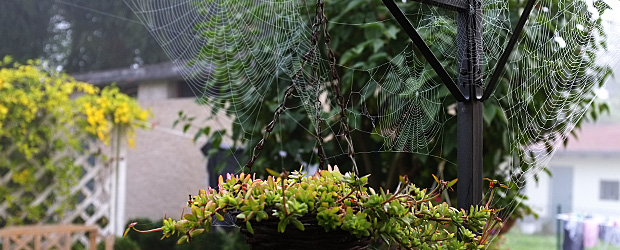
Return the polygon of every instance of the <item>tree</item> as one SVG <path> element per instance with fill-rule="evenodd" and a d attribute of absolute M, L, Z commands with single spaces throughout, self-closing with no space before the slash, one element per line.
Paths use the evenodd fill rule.
<path fill-rule="evenodd" d="M 86 141 L 97 139 L 101 142 L 108 143 L 112 129 L 117 129 L 129 135 L 128 140 L 131 145 L 134 129 L 144 126 L 148 116 L 148 112 L 139 107 L 137 101 L 119 92 L 118 88 L 110 87 L 101 90 L 87 83 L 78 82 L 66 75 L 43 70 L 39 63 L 31 61 L 25 65 L 12 62 L 7 56 L 0 64 L 0 173 L 3 177 L 0 186 L 0 202 L 4 207 L 0 219 L 0 225 L 26 224 L 39 222 L 43 218 L 59 219 L 68 208 L 75 204 L 74 193 L 70 190 L 79 179 L 82 168 L 75 162 L 84 155 Z M 76 99 L 71 96 L 80 94 Z"/>
<path fill-rule="evenodd" d="M 99 70 L 132 66 L 134 64 L 140 65 L 168 61 L 167 57 L 163 51 L 157 44 L 155 40 L 135 17 L 134 13 L 121 1 L 108 2 L 102 1 L 70 0 L 63 4 L 57 4 L 58 13 L 69 25 L 71 46 L 63 64 L 67 72 L 83 72 L 93 70 Z"/>
<path fill-rule="evenodd" d="M 16 61 L 24 62 L 29 59 L 38 58 L 45 54 L 44 50 L 52 34 L 50 31 L 50 20 L 53 15 L 52 12 L 53 1 L 44 1 L 28 0 L 22 1 L 14 0 L 0 1 L 0 19 L 3 25 L 0 26 L 0 34 L 4 37 L 0 41 L 0 59 L 7 55 L 13 55 Z"/>
<path fill-rule="evenodd" d="M 530 19 L 544 24 L 544 28 L 527 25 L 509 66 L 503 72 L 495 97 L 485 103 L 484 116 L 484 176 L 513 184 L 523 181 L 523 174 L 533 166 L 536 156 L 531 146 L 542 145 L 549 152 L 553 151 L 554 142 L 567 140 L 566 128 L 579 127 L 585 119 L 597 120 L 598 115 L 609 110 L 605 104 L 592 101 L 595 95 L 593 91 L 604 83 L 611 72 L 610 67 L 596 64 L 596 52 L 605 48 L 605 35 L 600 28 L 600 18 L 592 15 L 582 0 L 569 5 L 560 0 L 545 1 L 546 6 L 535 6 L 542 12 L 553 12 L 549 15 L 533 13 Z M 390 67 L 399 67 L 395 60 L 422 61 L 416 65 L 423 71 L 425 62 L 416 50 L 406 56 L 401 53 L 411 42 L 380 1 L 366 0 L 326 1 L 325 12 L 330 21 L 331 46 L 341 65 L 337 70 L 342 79 L 356 79 L 341 81 L 352 127 L 359 128 L 352 133 L 358 151 L 367 152 L 357 156 L 361 172 L 383 177 L 374 179 L 382 181 L 370 185 L 390 188 L 395 185 L 398 175 L 406 174 L 422 186 L 431 186 L 430 174 L 438 173 L 449 179 L 456 177 L 456 169 L 449 162 L 456 162 L 456 123 L 448 110 L 456 101 L 442 85 L 436 93 L 442 111 L 423 111 L 435 115 L 445 112 L 443 127 L 438 136 L 433 136 L 428 140 L 443 146 L 430 148 L 428 153 L 380 153 L 374 150 L 385 144 L 384 138 L 368 135 L 364 132 L 376 130 L 372 119 L 355 119 L 365 113 L 377 113 L 379 109 L 394 110 L 398 108 L 391 103 L 379 107 L 381 96 L 348 92 L 359 91 L 370 81 L 386 81 Z M 313 124 L 314 109 L 302 104 L 312 100 L 299 93 L 297 98 L 290 99 L 286 106 L 307 108 L 289 109 L 280 118 L 268 141 L 261 145 L 263 156 L 256 161 L 254 171 L 267 167 L 274 168 L 273 160 L 295 169 L 301 160 L 316 157 L 317 144 L 309 124 Z M 273 119 L 276 108 L 283 98 L 282 93 L 275 90 L 277 86 L 281 91 L 291 84 L 293 70 L 272 71 L 255 70 L 264 74 L 255 78 L 267 77 L 275 80 L 260 99 L 266 107 L 257 112 L 237 112 L 239 108 L 233 100 L 247 98 L 251 93 L 235 93 L 215 103 L 216 110 L 226 108 L 227 114 L 235 116 L 237 122 L 232 129 L 233 139 L 246 148 L 245 161 L 255 152 L 251 149 L 264 137 L 246 134 L 260 135 Z M 454 47 L 456 34 L 454 14 L 411 1 L 398 5 L 407 13 L 418 13 L 408 16 L 414 24 L 423 21 L 426 25 L 420 32 L 450 74 L 456 76 L 456 62 L 454 54 L 441 52 Z M 196 59 L 201 61 L 209 55 L 227 55 L 226 61 L 216 58 L 214 76 L 206 88 L 227 93 L 231 90 L 224 83 L 248 80 L 243 78 L 231 79 L 243 70 L 259 65 L 256 61 L 260 52 L 231 53 L 262 44 L 282 44 L 270 37 L 263 37 L 255 44 L 247 43 L 234 47 L 235 42 L 225 43 L 231 47 L 222 48 L 210 43 Z M 532 96 L 514 92 L 525 90 L 511 88 L 511 84 L 521 84 L 525 75 L 520 68 L 528 68 L 527 77 L 534 79 L 548 79 L 568 75 L 573 87 L 562 89 L 560 101 L 567 101 L 572 105 L 554 105 L 549 99 L 556 98 L 552 88 L 532 92 Z M 493 34 L 484 34 L 502 44 L 509 39 L 511 27 L 500 18 L 508 18 L 515 24 L 526 1 L 511 0 L 510 7 L 498 20 L 499 29 L 495 29 Z M 232 41 L 245 38 L 231 31 L 235 22 L 222 22 L 217 36 Z M 550 45 L 554 53 L 537 50 L 536 46 L 569 36 L 580 42 L 562 45 Z M 332 141 L 323 145 L 326 152 L 341 153 L 342 149 Z M 541 109 L 555 117 L 526 122 L 529 117 L 535 117 Z M 328 124 L 329 128 L 322 138 L 328 138 L 340 131 L 336 123 Z M 332 164 L 350 166 L 345 156 L 329 158 Z M 587 110 L 587 116 L 577 116 L 573 119 L 560 119 L 569 115 L 574 110 Z M 442 82 L 431 71 L 421 84 Z M 518 200 L 523 199 L 515 189 L 501 195 Z M 488 72 L 495 65 L 493 53 L 502 53 L 498 51 L 489 51 Z M 602 14 L 608 7 L 603 1 L 597 1 L 595 7 Z M 373 68 L 373 74 L 357 74 L 355 70 Z M 507 162 L 513 164 L 510 172 L 497 166 Z M 314 6 L 309 3 L 310 7 L 299 12 L 314 13 Z M 334 109 L 322 117 L 327 120 L 334 116 Z M 556 86 L 563 84 L 549 80 L 543 84 Z M 516 128 L 535 129 L 533 133 L 515 130 Z M 265 12 L 250 12 L 264 19 Z M 581 29 L 564 29 L 566 23 Z M 334 108 L 336 99 L 332 97 L 327 99 Z M 433 13 L 432 19 L 419 13 Z M 292 58 L 293 64 L 304 60 Z M 373 75 L 387 77 L 373 80 Z M 579 67 L 565 67 L 572 63 Z M 516 215 L 528 211 L 526 207 Z M 528 123 L 532 127 L 519 127 Z M 360 103 L 366 103 L 363 111 Z M 215 133 L 216 140 L 221 134 Z"/>
<path fill-rule="evenodd" d="M 0 2 L 0 21 L 5 24 L 0 28 L 0 32 L 6 39 L 0 40 L 0 58 L 10 54 L 18 61 L 23 63 L 32 58 L 40 58 L 54 68 L 58 67 L 70 73 L 126 67 L 163 62 L 168 60 L 167 56 L 148 32 L 136 19 L 134 14 L 122 1 L 106 2 L 77 0 L 59 1 L 33 1 L 8 0 Z"/>

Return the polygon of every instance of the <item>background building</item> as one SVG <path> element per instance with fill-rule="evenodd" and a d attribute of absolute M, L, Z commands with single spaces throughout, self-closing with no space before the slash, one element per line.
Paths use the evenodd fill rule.
<path fill-rule="evenodd" d="M 196 128 L 208 125 L 212 127 L 212 131 L 231 123 L 219 120 L 208 123 L 204 119 L 211 113 L 207 106 L 198 104 L 194 93 L 181 76 L 179 68 L 170 63 L 162 63 L 143 67 L 106 70 L 74 75 L 76 79 L 100 86 L 115 84 L 124 92 L 137 98 L 141 106 L 149 109 L 152 113 L 150 129 L 136 131 L 135 147 L 127 149 L 125 175 L 125 185 L 119 184 L 125 197 L 119 201 L 120 211 L 118 220 L 126 222 L 132 218 L 144 217 L 154 220 L 160 219 L 165 216 L 176 218 L 180 216 L 189 194 L 196 195 L 199 189 L 206 189 L 208 185 L 207 160 L 200 149 L 206 144 L 206 138 L 202 137 L 195 143 L 193 139 Z M 195 117 L 194 124 L 185 134 L 183 131 L 183 124 L 172 127 L 178 116 L 180 110 L 189 117 Z"/>

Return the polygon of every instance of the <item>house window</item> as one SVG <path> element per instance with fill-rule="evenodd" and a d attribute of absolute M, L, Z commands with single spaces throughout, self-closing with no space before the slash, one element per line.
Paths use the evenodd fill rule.
<path fill-rule="evenodd" d="M 615 201 L 620 200 L 620 182 L 618 181 L 614 181 L 602 180 L 600 183 L 600 199 L 603 200 L 611 200 Z"/>
<path fill-rule="evenodd" d="M 130 85 L 131 84 L 124 84 L 119 86 L 120 91 L 125 94 L 136 99 L 138 91 L 138 86 L 134 84 Z"/>
<path fill-rule="evenodd" d="M 177 88 L 176 91 L 177 92 L 175 97 L 178 98 L 196 97 L 197 95 L 199 96 L 201 95 L 201 91 L 197 86 L 193 85 L 189 82 L 184 81 L 180 81 L 176 83 Z"/>

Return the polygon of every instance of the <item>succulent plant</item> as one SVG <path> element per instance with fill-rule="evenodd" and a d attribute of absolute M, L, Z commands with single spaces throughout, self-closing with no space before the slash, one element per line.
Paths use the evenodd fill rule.
<path fill-rule="evenodd" d="M 191 241 L 192 237 L 210 231 L 214 219 L 222 221 L 227 214 L 236 214 L 237 223 L 245 226 L 248 232 L 254 233 L 253 225 L 270 218 L 279 218 L 278 232 L 284 233 L 291 225 L 300 230 L 305 231 L 305 225 L 297 219 L 303 216 L 315 216 L 317 222 L 325 231 L 336 230 L 343 230 L 359 238 L 371 237 L 389 244 L 411 249 L 484 249 L 488 244 L 491 234 L 502 225 L 501 220 L 496 216 L 497 210 L 489 208 L 489 202 L 481 206 L 472 206 L 468 211 L 455 209 L 439 199 L 442 192 L 454 185 L 456 180 L 447 182 L 434 178 L 437 182 L 436 188 L 429 192 L 425 189 L 421 189 L 409 182 L 407 177 L 401 177 L 399 187 L 393 192 L 373 189 L 365 186 L 369 176 L 358 177 L 350 173 L 342 174 L 337 167 L 330 167 L 326 170 L 320 170 L 312 176 L 306 176 L 301 170 L 290 173 L 274 173 L 265 180 L 256 179 L 255 175 L 245 174 L 220 176 L 218 189 L 200 190 L 198 195 L 191 197 L 187 204 L 191 211 L 178 220 L 166 219 L 163 227 L 143 232 L 162 231 L 165 238 L 176 234 L 180 236 L 179 243 Z M 126 230 L 135 229 L 133 224 Z"/>

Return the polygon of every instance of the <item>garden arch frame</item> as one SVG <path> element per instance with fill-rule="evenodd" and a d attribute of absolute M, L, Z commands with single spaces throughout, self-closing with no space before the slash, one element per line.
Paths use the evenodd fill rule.
<path fill-rule="evenodd" d="M 455 83 L 396 3 L 392 0 L 383 0 L 385 5 L 395 18 L 406 33 L 458 102 L 457 109 L 457 154 L 458 180 L 457 207 L 468 211 L 471 206 L 479 205 L 482 201 L 483 143 L 483 102 L 488 99 L 495 89 L 499 78 L 531 12 L 536 0 L 528 0 L 526 5 L 508 43 L 496 65 L 487 86 L 483 88 L 482 70 L 481 63 L 483 54 L 482 49 L 482 0 L 413 0 L 421 3 L 450 10 L 457 11 L 457 41 L 458 83 Z"/>

